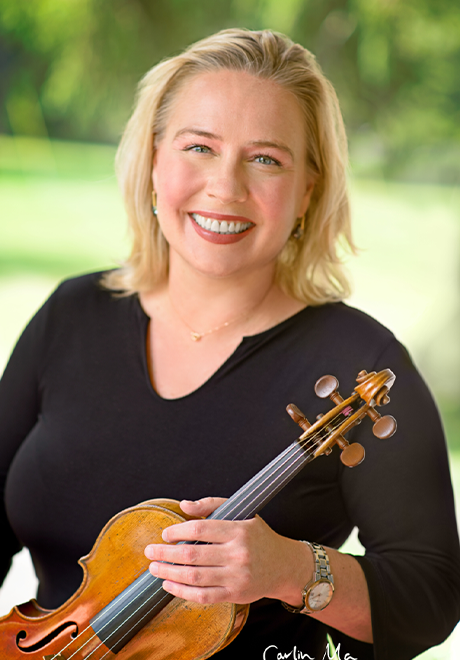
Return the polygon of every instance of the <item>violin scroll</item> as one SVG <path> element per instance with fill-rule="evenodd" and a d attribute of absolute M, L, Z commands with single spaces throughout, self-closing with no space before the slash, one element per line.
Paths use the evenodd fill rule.
<path fill-rule="evenodd" d="M 312 425 L 295 404 L 288 404 L 287 411 L 292 419 L 305 431 L 298 441 L 314 452 L 315 457 L 321 454 L 329 454 L 334 444 L 338 445 L 341 450 L 341 459 L 344 465 L 352 468 L 364 461 L 365 453 L 364 447 L 358 443 L 349 444 L 344 435 L 367 416 L 373 421 L 373 434 L 382 440 L 391 437 L 395 432 L 397 427 L 396 420 L 390 415 L 382 416 L 375 410 L 375 406 L 386 405 L 390 400 L 388 393 L 395 380 L 395 376 L 391 370 L 385 369 L 377 373 L 362 371 L 358 374 L 357 380 L 358 384 L 349 398 L 345 399 L 341 396 L 338 390 L 338 379 L 331 375 L 324 376 L 315 383 L 315 392 L 319 398 L 329 398 L 336 406 L 326 414 L 318 416 L 316 422 Z"/>

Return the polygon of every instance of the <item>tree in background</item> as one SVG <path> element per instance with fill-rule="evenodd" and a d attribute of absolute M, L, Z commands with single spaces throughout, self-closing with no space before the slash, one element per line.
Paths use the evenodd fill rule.
<path fill-rule="evenodd" d="M 130 112 L 135 85 L 144 72 L 162 58 L 175 53 L 195 40 L 225 27 L 242 26 L 254 29 L 269 27 L 286 33 L 313 51 L 338 91 L 349 132 L 355 167 L 361 173 L 408 177 L 409 170 L 416 179 L 453 183 L 460 179 L 460 90 L 457 79 L 460 68 L 460 4 L 444 0 L 264 0 L 83 0 L 0 0 L 0 132 L 92 141 L 116 142 Z"/>

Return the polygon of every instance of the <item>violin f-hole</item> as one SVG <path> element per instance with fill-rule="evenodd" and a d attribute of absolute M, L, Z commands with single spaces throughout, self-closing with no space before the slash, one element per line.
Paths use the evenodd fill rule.
<path fill-rule="evenodd" d="M 69 621 L 62 624 L 54 630 L 48 633 L 47 635 L 37 642 L 28 646 L 22 645 L 21 642 L 26 639 L 28 633 L 24 630 L 17 633 L 16 640 L 17 647 L 23 652 L 28 653 L 39 651 L 45 647 L 60 635 L 64 631 L 69 628 L 75 628 L 70 633 L 71 638 L 75 638 L 78 634 L 78 625 L 74 622 Z M 51 655 L 49 657 L 59 659 L 59 656 Z M 48 656 L 44 656 L 45 660 L 48 658 Z"/>

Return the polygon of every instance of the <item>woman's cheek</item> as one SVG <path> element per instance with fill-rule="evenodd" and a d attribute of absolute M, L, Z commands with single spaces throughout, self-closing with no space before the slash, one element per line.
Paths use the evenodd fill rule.
<path fill-rule="evenodd" d="M 198 168 L 186 163 L 183 163 L 178 166 L 164 169 L 165 174 L 159 177 L 159 194 L 162 194 L 164 202 L 175 209 L 179 209 L 191 202 L 194 195 L 195 195 L 204 187 L 204 178 L 202 172 Z"/>

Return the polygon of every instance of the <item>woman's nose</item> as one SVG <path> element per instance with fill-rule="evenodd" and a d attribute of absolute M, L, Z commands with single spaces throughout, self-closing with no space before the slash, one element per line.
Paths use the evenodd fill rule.
<path fill-rule="evenodd" d="M 232 202 L 239 202 L 244 201 L 247 197 L 248 192 L 244 169 L 244 164 L 229 159 L 221 158 L 215 165 L 209 176 L 206 187 L 206 191 L 209 196 L 219 200 L 223 204 L 228 204 Z"/>

